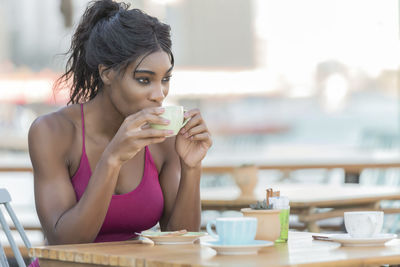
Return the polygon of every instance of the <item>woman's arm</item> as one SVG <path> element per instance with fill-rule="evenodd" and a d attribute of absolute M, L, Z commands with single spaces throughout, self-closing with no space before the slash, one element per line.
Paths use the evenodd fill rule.
<path fill-rule="evenodd" d="M 93 241 L 97 235 L 105 216 L 115 185 L 118 176 L 119 166 L 111 161 L 108 155 L 103 155 L 93 173 L 88 186 L 80 201 L 76 201 L 75 192 L 71 183 L 66 156 L 74 134 L 73 125 L 58 115 L 38 118 L 32 125 L 29 134 L 29 150 L 34 172 L 34 183 L 36 207 L 43 230 L 50 244 L 81 243 Z"/>
<path fill-rule="evenodd" d="M 58 114 L 49 115 L 38 119 L 32 124 L 29 134 L 29 150 L 34 172 L 35 199 L 37 212 L 45 234 L 50 244 L 82 243 L 93 242 L 99 231 L 106 215 L 108 207 L 116 186 L 120 169 L 123 163 L 131 158 L 147 144 L 162 142 L 169 133 L 162 130 L 141 130 L 141 126 L 148 121 L 155 123 L 162 123 L 160 117 L 155 115 L 156 109 L 148 109 L 132 115 L 126 119 L 110 143 L 106 148 L 93 171 L 92 175 L 83 195 L 79 201 L 76 200 L 75 192 L 71 183 L 68 168 L 67 155 L 71 148 L 72 140 L 75 136 L 75 130 L 73 124 Z"/>
<path fill-rule="evenodd" d="M 163 231 L 185 229 L 189 231 L 199 231 L 201 216 L 200 189 L 200 182 L 201 168 L 190 168 L 181 162 L 175 150 L 175 138 L 170 138 L 163 143 L 166 156 L 167 157 L 160 173 L 160 182 L 164 197 L 164 210 L 163 215 L 160 221 L 160 226 Z"/>
<path fill-rule="evenodd" d="M 201 163 L 212 143 L 210 135 L 198 109 L 185 112 L 185 118 L 191 118 L 184 128 L 183 127 L 175 138 L 171 138 L 164 142 L 165 148 L 165 162 L 160 173 L 160 182 L 163 190 L 164 198 L 164 211 L 163 216 L 160 221 L 161 230 L 175 230 L 186 229 L 190 231 L 198 231 L 200 227 L 201 215 L 200 189 Z"/>

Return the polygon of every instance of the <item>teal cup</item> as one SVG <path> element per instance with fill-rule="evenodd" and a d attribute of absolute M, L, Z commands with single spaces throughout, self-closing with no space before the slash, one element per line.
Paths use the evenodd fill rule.
<path fill-rule="evenodd" d="M 251 217 L 233 217 L 231 218 L 219 218 L 215 220 L 209 221 L 207 224 L 207 231 L 210 235 L 216 239 L 218 239 L 218 243 L 221 245 L 242 245 L 253 244 L 257 230 L 257 218 Z M 216 230 L 216 234 L 212 229 L 212 226 L 215 226 Z"/>

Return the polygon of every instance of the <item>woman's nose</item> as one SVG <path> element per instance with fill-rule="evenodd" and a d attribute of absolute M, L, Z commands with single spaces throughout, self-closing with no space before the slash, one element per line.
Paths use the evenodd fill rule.
<path fill-rule="evenodd" d="M 162 85 L 158 86 L 157 86 L 152 90 L 151 99 L 158 102 L 163 101 L 165 97 L 164 89 Z"/>

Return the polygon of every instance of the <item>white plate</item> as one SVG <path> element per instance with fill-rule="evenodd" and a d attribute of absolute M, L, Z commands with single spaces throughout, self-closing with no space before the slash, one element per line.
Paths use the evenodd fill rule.
<path fill-rule="evenodd" d="M 334 234 L 329 236 L 329 238 L 333 241 L 341 243 L 344 246 L 384 246 L 385 243 L 391 240 L 396 238 L 398 236 L 395 234 L 380 234 L 376 236 L 367 238 L 354 238 L 352 237 L 348 234 Z"/>
<path fill-rule="evenodd" d="M 202 245 L 207 246 L 217 251 L 217 254 L 226 255 L 242 255 L 257 254 L 260 249 L 264 247 L 272 246 L 275 244 L 274 243 L 270 241 L 258 240 L 254 240 L 251 244 L 245 245 L 221 245 L 219 241 L 206 241 L 201 243 Z"/>
<path fill-rule="evenodd" d="M 158 245 L 169 245 L 186 244 L 190 244 L 192 243 L 200 237 L 205 235 L 208 233 L 200 232 L 187 232 L 186 234 L 177 236 L 169 236 L 165 234 L 171 233 L 166 231 L 164 232 L 146 231 L 141 233 L 141 236 L 144 237 L 148 238 Z"/>

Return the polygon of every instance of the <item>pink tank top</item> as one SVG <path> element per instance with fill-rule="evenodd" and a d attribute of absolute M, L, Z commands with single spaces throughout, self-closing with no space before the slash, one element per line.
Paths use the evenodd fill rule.
<path fill-rule="evenodd" d="M 94 242 L 102 242 L 121 241 L 130 239 L 136 236 L 134 232 L 140 232 L 150 228 L 156 224 L 161 218 L 163 211 L 164 201 L 162 191 L 159 182 L 158 172 L 153 160 L 150 152 L 147 146 L 145 148 L 145 163 L 142 179 L 139 185 L 132 191 L 128 193 L 120 195 L 113 195 L 103 224 Z M 86 153 L 85 148 L 85 140 L 84 119 L 83 106 L 81 103 L 82 137 L 82 153 L 78 169 L 71 179 L 75 192 L 77 200 L 81 198 L 86 188 L 92 173 Z M 40 266 L 37 258 L 28 267 L 40 267 Z"/>
<path fill-rule="evenodd" d="M 153 160 L 150 152 L 147 146 L 145 148 L 145 159 L 143 176 L 139 185 L 132 191 L 125 194 L 117 195 L 113 195 L 104 221 L 99 233 L 94 242 L 103 242 L 127 240 L 136 236 L 134 232 L 140 232 L 155 226 L 162 216 L 164 204 L 163 194 L 159 182 L 158 172 Z M 92 174 L 85 148 L 85 136 L 84 119 L 83 104 L 81 104 L 82 136 L 82 153 L 78 170 L 71 179 L 76 194 L 77 202 L 81 198 L 88 184 L 90 178 Z"/>

